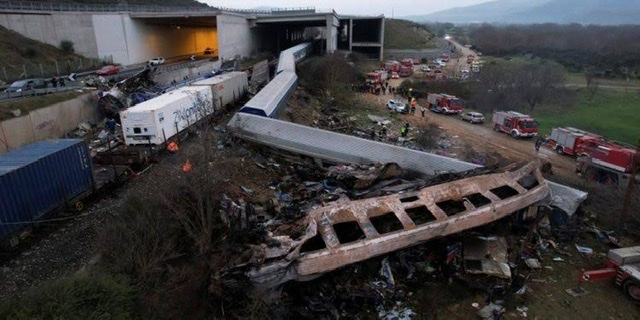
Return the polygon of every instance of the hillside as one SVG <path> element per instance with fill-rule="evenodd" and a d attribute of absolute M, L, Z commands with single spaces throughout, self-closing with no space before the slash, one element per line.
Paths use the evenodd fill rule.
<path fill-rule="evenodd" d="M 434 35 L 430 32 L 422 25 L 407 20 L 391 19 L 385 19 L 384 42 L 384 49 L 416 49 L 429 48 L 434 46 Z"/>
<path fill-rule="evenodd" d="M 410 16 L 404 18 L 418 22 L 438 22 L 471 23 L 483 22 L 500 23 L 520 23 L 524 24 L 537 23 L 555 23 L 564 24 L 573 23 L 611 25 L 628 24 L 639 24 L 637 17 L 640 16 L 640 0 L 533 0 L 529 1 L 513 0 L 497 0 L 472 6 L 454 8 L 425 15 Z"/>
<path fill-rule="evenodd" d="M 41 77 L 43 71 L 45 76 L 50 76 L 56 73 L 56 62 L 59 63 L 57 67 L 61 74 L 65 74 L 69 64 L 75 68 L 81 66 L 86 67 L 92 64 L 98 65 L 99 61 L 88 59 L 72 53 L 66 53 L 57 47 L 39 42 L 25 37 L 18 33 L 0 26 L 0 69 L 4 69 L 0 75 L 1 81 L 14 80 L 21 77 L 26 69 L 28 77 Z"/>

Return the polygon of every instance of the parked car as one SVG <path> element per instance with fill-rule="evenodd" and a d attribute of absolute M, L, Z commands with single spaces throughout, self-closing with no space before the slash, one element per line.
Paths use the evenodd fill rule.
<path fill-rule="evenodd" d="M 469 121 L 471 123 L 479 124 L 484 122 L 485 119 L 483 114 L 476 112 L 466 112 L 461 114 L 461 119 L 465 121 Z"/>
<path fill-rule="evenodd" d="M 207 48 L 204 50 L 204 54 L 207 55 L 212 54 L 213 50 L 211 48 Z"/>
<path fill-rule="evenodd" d="M 426 66 L 422 66 L 421 69 L 422 72 L 430 72 L 431 70 L 431 68 L 430 67 L 425 65 Z"/>
<path fill-rule="evenodd" d="M 400 78 L 398 72 L 394 71 L 391 74 L 391 78 L 394 79 L 398 79 Z"/>
<path fill-rule="evenodd" d="M 119 66 L 111 65 L 108 65 L 104 66 L 100 69 L 96 71 L 96 74 L 101 75 L 111 75 L 116 74 L 120 72 L 120 70 Z"/>
<path fill-rule="evenodd" d="M 155 57 L 157 58 L 153 58 L 148 61 L 148 65 L 153 66 L 155 66 L 160 65 L 165 63 L 165 59 L 162 57 Z"/>
<path fill-rule="evenodd" d="M 11 84 L 5 91 L 8 92 L 21 92 L 34 89 L 38 89 L 47 88 L 47 84 L 45 80 L 41 78 L 35 78 L 33 79 L 28 79 L 16 81 Z"/>
<path fill-rule="evenodd" d="M 407 104 L 395 101 L 396 100 L 389 100 L 386 105 L 388 109 L 400 113 L 407 113 L 409 110 Z"/>

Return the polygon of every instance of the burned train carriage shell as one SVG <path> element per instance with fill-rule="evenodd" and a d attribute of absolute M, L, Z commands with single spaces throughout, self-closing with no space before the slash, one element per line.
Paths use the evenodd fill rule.
<path fill-rule="evenodd" d="M 7 241 L 22 230 L 28 227 L 34 222 L 47 216 L 54 216 L 68 205 L 73 205 L 77 199 L 91 193 L 94 186 L 93 168 L 88 149 L 84 141 L 77 139 L 61 139 L 40 141 L 23 147 L 0 156 L 0 240 Z"/>

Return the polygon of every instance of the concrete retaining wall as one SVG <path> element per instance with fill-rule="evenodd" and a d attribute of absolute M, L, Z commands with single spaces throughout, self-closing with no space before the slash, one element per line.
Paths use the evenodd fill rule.
<path fill-rule="evenodd" d="M 80 123 L 88 121 L 93 122 L 99 121 L 99 114 L 96 104 L 89 94 L 85 94 L 74 99 L 62 102 L 40 109 L 31 112 L 24 116 L 10 119 L 0 122 L 0 154 L 39 140 L 63 137 L 66 133 L 75 129 Z"/>
<path fill-rule="evenodd" d="M 91 14 L 81 13 L 56 13 L 54 14 L 0 14 L 0 24 L 6 28 L 17 32 L 29 38 L 59 47 L 61 41 L 66 40 L 73 41 L 75 52 L 86 57 L 98 57 L 98 47 L 94 31 L 94 26 Z"/>

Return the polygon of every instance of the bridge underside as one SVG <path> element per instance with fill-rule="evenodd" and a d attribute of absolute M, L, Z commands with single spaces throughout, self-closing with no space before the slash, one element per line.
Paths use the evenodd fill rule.
<path fill-rule="evenodd" d="M 319 39 L 324 39 L 324 51 L 330 53 L 336 50 L 342 50 L 358 52 L 371 59 L 382 60 L 384 36 L 384 17 L 343 17 L 332 14 L 318 14 L 263 17 L 256 18 L 256 25 L 262 27 L 266 35 L 265 39 L 278 39 L 272 44 L 272 50 L 282 50 L 306 40 Z"/>
<path fill-rule="evenodd" d="M 338 40 L 338 49 L 359 53 L 365 55 L 368 59 L 382 60 L 384 47 L 384 17 L 340 17 L 340 25 L 338 29 L 340 36 Z"/>

